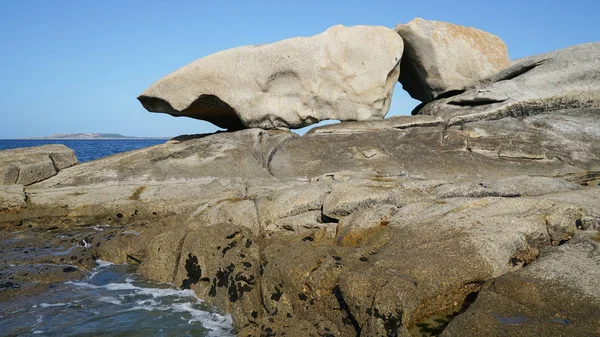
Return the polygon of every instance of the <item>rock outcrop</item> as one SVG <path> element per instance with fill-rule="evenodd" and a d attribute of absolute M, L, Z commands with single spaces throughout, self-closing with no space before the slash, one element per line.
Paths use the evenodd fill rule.
<path fill-rule="evenodd" d="M 0 151 L 0 185 L 18 184 L 25 185 L 29 185 L 46 179 L 55 175 L 61 170 L 74 165 L 78 162 L 73 150 L 61 144 L 53 144 L 35 147 L 11 149 L 11 150 Z"/>
<path fill-rule="evenodd" d="M 476 83 L 480 80 L 491 76 L 509 66 L 510 62 L 506 45 L 499 37 L 478 29 L 466 27 L 444 22 L 432 21 L 416 18 L 408 23 L 397 25 L 396 30 L 401 36 L 405 44 L 405 49 L 402 57 L 400 78 L 403 88 L 414 98 L 424 102 L 428 102 L 445 93 L 463 89 Z"/>
<path fill-rule="evenodd" d="M 205 120 L 225 129 L 260 128 L 298 128 L 328 119 L 334 119 L 342 121 L 380 119 L 388 112 L 395 83 L 398 79 L 400 59 L 403 51 L 402 39 L 389 28 L 368 26 L 334 26 L 322 33 L 311 37 L 299 37 L 265 45 L 237 47 L 201 58 L 168 75 L 152 85 L 138 97 L 143 106 L 150 111 Z"/>
<path fill-rule="evenodd" d="M 192 290 L 208 303 L 230 313 L 239 336 L 398 336 L 561 335 L 570 336 L 599 334 L 600 258 L 598 251 L 600 223 L 600 114 L 585 98 L 595 94 L 595 69 L 588 69 L 588 77 L 567 71 L 565 88 L 588 88 L 569 105 L 523 105 L 517 114 L 498 114 L 494 104 L 438 109 L 436 113 L 324 126 L 300 136 L 288 131 L 254 129 L 178 138 L 161 145 L 116 155 L 64 169 L 49 179 L 29 185 L 0 185 L 0 247 L 4 264 L 0 278 L 14 276 L 22 263 L 14 235 L 37 237 L 46 242 L 48 233 L 86 231 L 72 238 L 86 241 L 84 256 L 74 264 L 84 271 L 93 257 L 118 263 L 135 263 L 144 277 Z M 519 83 L 531 93 L 544 75 L 540 72 L 555 61 L 551 59 L 531 70 L 491 84 Z M 51 270 L 43 280 L 22 276 L 7 281 L 12 290 L 0 294 L 0 302 L 18 296 L 17 287 L 45 287 L 53 279 Z M 594 66 L 593 56 L 584 57 L 582 50 L 597 48 L 593 43 L 557 52 L 556 60 L 576 59 L 589 60 L 571 68 Z M 424 112 L 441 103 L 441 99 L 425 105 Z M 547 69 L 546 77 L 556 77 L 554 66 Z M 525 80 L 532 71 L 537 80 Z M 49 263 L 62 263 L 56 255 Z M 477 108 L 477 118 L 468 116 Z"/>
<path fill-rule="evenodd" d="M 415 113 L 442 117 L 450 125 L 464 124 L 471 121 L 496 119 L 510 116 L 519 117 L 571 108 L 600 107 L 600 43 L 588 43 L 514 61 L 508 68 L 498 73 L 482 83 L 476 85 L 457 95 L 432 102 L 415 111 Z M 569 124 L 566 120 L 560 123 L 565 130 Z"/>

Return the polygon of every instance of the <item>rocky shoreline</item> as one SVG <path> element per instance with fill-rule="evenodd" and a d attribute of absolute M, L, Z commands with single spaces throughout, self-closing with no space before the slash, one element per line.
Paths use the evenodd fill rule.
<path fill-rule="evenodd" d="M 419 89 L 426 102 L 411 115 L 379 119 L 380 110 L 367 119 L 317 127 L 301 137 L 284 128 L 322 119 L 257 117 L 252 109 L 266 102 L 252 104 L 246 116 L 242 105 L 229 104 L 238 115 L 232 119 L 230 109 L 216 123 L 243 130 L 175 138 L 167 143 L 55 170 L 53 174 L 25 183 L 5 178 L 0 186 L 0 222 L 2 229 L 1 303 L 11 303 L 54 282 L 81 275 L 98 258 L 117 263 L 135 263 L 144 277 L 195 291 L 199 297 L 231 314 L 238 336 L 587 336 L 600 334 L 600 101 L 600 44 L 593 43 L 516 61 L 496 74 L 456 88 L 457 81 L 443 89 L 425 80 Z M 177 110 L 214 119 L 214 103 L 204 99 Z M 29 172 L 36 165 L 19 157 L 11 162 L 11 171 L 3 163 L 0 172 Z M 53 256 L 48 249 L 75 247 L 63 255 Z M 23 267 L 43 266 L 24 276 Z M 278 129 L 242 128 L 255 125 L 267 126 Z"/>

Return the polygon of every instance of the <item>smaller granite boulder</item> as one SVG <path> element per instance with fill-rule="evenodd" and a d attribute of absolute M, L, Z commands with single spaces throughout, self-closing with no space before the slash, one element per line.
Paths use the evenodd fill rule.
<path fill-rule="evenodd" d="M 478 29 L 466 27 L 444 22 L 432 21 L 416 18 L 406 24 L 397 26 L 396 30 L 401 36 L 405 44 L 405 50 L 402 58 L 400 80 L 405 90 L 414 98 L 426 102 L 430 102 L 441 94 L 449 91 L 460 90 L 481 80 L 491 76 L 509 66 L 510 62 L 506 45 L 499 37 Z"/>
<path fill-rule="evenodd" d="M 313 37 L 298 37 L 264 45 L 244 46 L 223 51 L 201 58 L 166 76 L 152 85 L 137 98 L 148 111 L 168 113 L 174 116 L 184 116 L 208 121 L 220 127 L 228 129 L 259 128 L 267 129 L 280 128 L 300 128 L 324 120 L 332 119 L 340 121 L 382 119 L 387 113 L 390 106 L 392 93 L 399 74 L 400 59 L 403 51 L 403 40 L 392 30 L 386 27 L 364 26 L 345 27 L 338 24 Z"/>
<path fill-rule="evenodd" d="M 73 150 L 61 144 L 51 144 L 36 147 L 20 148 L 0 151 L 0 185 L 7 185 L 14 184 L 29 185 L 49 178 L 57 174 L 59 170 L 75 165 L 78 161 Z"/>

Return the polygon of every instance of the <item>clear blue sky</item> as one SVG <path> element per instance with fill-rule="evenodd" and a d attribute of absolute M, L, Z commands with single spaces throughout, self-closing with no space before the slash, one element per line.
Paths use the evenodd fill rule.
<path fill-rule="evenodd" d="M 500 36 L 506 43 L 512 59 L 554 50 L 576 44 L 600 40 L 598 21 L 600 1 L 592 0 L 550 1 L 531 0 L 473 1 L 351 1 L 206 1 L 142 1 L 124 0 L 90 1 L 0 0 L 0 91 L 2 98 L 0 125 L 0 139 L 47 135 L 57 133 L 94 132 L 115 133 L 136 136 L 171 136 L 215 131 L 216 127 L 206 122 L 146 112 L 135 98 L 152 83 L 172 71 L 196 59 L 224 49 L 249 44 L 268 43 L 291 37 L 314 35 L 335 24 L 354 25 L 361 24 L 393 27 L 398 23 L 405 23 L 416 17 L 450 22 L 482 29 Z M 389 116 L 408 114 L 417 103 L 397 85 Z"/>

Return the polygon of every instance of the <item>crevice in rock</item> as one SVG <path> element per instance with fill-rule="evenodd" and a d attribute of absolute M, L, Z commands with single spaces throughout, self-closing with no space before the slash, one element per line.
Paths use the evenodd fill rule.
<path fill-rule="evenodd" d="M 50 160 L 51 161 L 55 171 L 57 174 L 59 171 L 59 169 L 56 163 L 51 154 L 48 155 L 50 156 L 48 156 Z"/>
<path fill-rule="evenodd" d="M 436 97 L 434 101 L 443 99 L 448 98 L 459 95 L 465 92 L 467 90 L 463 89 L 461 90 L 450 90 L 443 93 L 442 93 Z"/>
<path fill-rule="evenodd" d="M 469 293 L 464 299 L 461 306 L 456 310 L 432 316 L 416 324 L 415 328 L 421 336 L 439 336 L 455 318 L 463 313 L 474 303 L 477 298 L 483 282 L 473 282 L 465 285 L 464 287 L 470 287 L 475 286 L 476 290 Z"/>
<path fill-rule="evenodd" d="M 293 136 L 285 139 L 279 144 L 273 148 L 267 157 L 266 163 L 263 163 L 268 172 L 271 176 L 275 176 L 274 175 L 272 171 L 271 163 L 275 155 L 284 145 L 293 140 L 297 138 L 298 137 Z"/>
<path fill-rule="evenodd" d="M 587 171 L 587 172 L 570 177 L 569 177 L 565 180 L 576 183 L 583 186 L 590 186 L 599 185 L 600 181 L 600 171 Z"/>
<path fill-rule="evenodd" d="M 14 184 L 17 184 L 19 180 L 21 173 L 21 169 L 19 168 L 17 168 L 17 173 L 16 178 L 14 182 Z"/>
<path fill-rule="evenodd" d="M 333 218 L 330 217 L 324 214 L 322 208 L 321 210 L 321 223 L 339 223 L 339 219 Z"/>
<path fill-rule="evenodd" d="M 141 259 L 130 254 L 126 254 L 126 258 L 129 260 L 131 260 L 139 264 L 141 264 L 143 261 Z"/>
<path fill-rule="evenodd" d="M 454 106 L 467 107 L 474 107 L 504 102 L 505 100 L 492 99 L 488 98 L 480 98 L 482 99 L 462 100 L 450 101 L 446 103 L 446 104 Z"/>
<path fill-rule="evenodd" d="M 545 63 L 549 59 L 545 59 L 526 65 L 518 64 L 512 67 L 507 68 L 494 76 L 491 80 L 492 83 L 507 80 L 511 80 L 526 73 L 539 66 Z"/>
<path fill-rule="evenodd" d="M 352 313 L 341 292 L 338 284 L 332 289 L 332 293 L 335 297 L 339 305 L 341 310 L 346 313 L 346 319 L 344 319 L 344 323 L 349 324 L 353 326 L 356 332 L 356 336 L 359 337 L 361 334 L 361 328 L 358 322 Z"/>
<path fill-rule="evenodd" d="M 176 262 L 173 274 L 171 278 L 171 282 L 174 283 L 176 277 L 178 272 L 182 254 L 183 246 L 184 242 L 190 232 L 186 232 L 180 240 L 178 244 Z"/>

